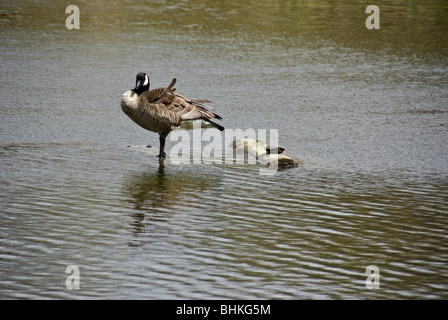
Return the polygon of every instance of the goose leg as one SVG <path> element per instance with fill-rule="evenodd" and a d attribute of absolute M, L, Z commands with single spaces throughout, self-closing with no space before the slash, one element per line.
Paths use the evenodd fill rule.
<path fill-rule="evenodd" d="M 161 158 L 166 158 L 166 153 L 164 152 L 165 142 L 166 136 L 164 135 L 160 135 L 159 137 L 160 147 L 160 151 L 158 156 L 156 157 L 163 159 Z"/>

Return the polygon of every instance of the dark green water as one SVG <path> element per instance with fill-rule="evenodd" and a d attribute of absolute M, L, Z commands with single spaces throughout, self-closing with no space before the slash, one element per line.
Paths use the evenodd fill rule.
<path fill-rule="evenodd" d="M 65 1 L 0 1 L 1 55 L 0 190 L 0 297 L 4 299 L 37 298 L 174 299 L 178 298 L 349 299 L 448 299 L 448 19 L 448 4 L 444 1 L 398 2 L 377 3 L 381 17 L 379 30 L 367 30 L 364 1 L 228 1 L 192 0 L 188 1 L 92 1 L 80 3 L 80 30 L 66 29 Z M 153 87 L 166 86 L 176 76 L 178 92 L 188 97 L 212 99 L 226 129 L 278 129 L 279 143 L 286 148 L 286 154 L 303 162 L 303 167 L 264 177 L 256 165 L 228 164 L 174 164 L 169 158 L 161 165 L 156 158 L 158 135 L 139 128 L 120 110 L 120 95 L 134 85 L 136 72 L 149 72 Z M 67 265 L 78 265 L 80 272 L 80 290 L 68 290 L 65 286 Z M 380 267 L 380 289 L 366 289 L 366 266 Z M 170 140 L 168 150 L 176 144 Z"/>

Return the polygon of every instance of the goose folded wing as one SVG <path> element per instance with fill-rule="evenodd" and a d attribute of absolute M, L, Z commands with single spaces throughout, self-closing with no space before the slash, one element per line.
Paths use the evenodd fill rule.
<path fill-rule="evenodd" d="M 190 104 L 184 108 L 183 109 L 183 110 L 178 113 L 180 116 L 182 120 L 191 120 L 207 118 L 206 119 L 210 118 L 208 117 L 204 117 L 204 113 L 197 107 L 193 105 Z"/>
<path fill-rule="evenodd" d="M 143 98 L 149 103 L 159 103 L 170 104 L 175 96 L 174 95 L 171 91 L 165 88 L 158 88 L 142 93 Z"/>
<path fill-rule="evenodd" d="M 196 100 L 186 99 L 186 101 L 190 103 L 195 105 L 204 107 L 209 109 L 213 109 L 212 107 L 207 105 L 207 103 L 214 103 L 213 101 L 209 100 L 202 99 L 200 100 Z"/>
<path fill-rule="evenodd" d="M 177 89 L 173 88 L 173 87 L 176 82 L 176 78 L 174 78 L 171 82 L 168 87 L 162 88 L 158 88 L 147 91 L 142 94 L 149 103 L 153 103 L 157 102 L 159 103 L 170 104 L 176 95 L 173 92 Z"/>

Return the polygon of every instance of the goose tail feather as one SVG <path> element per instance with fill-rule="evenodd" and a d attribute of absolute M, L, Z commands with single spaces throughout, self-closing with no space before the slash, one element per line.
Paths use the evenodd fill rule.
<path fill-rule="evenodd" d="M 226 129 L 222 126 L 210 120 L 205 120 L 217 128 L 218 130 L 223 131 Z"/>

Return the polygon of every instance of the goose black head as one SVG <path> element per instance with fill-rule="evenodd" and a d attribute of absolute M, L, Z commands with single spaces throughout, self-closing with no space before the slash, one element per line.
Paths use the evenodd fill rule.
<path fill-rule="evenodd" d="M 149 76 L 145 73 L 138 73 L 136 77 L 136 85 L 133 91 L 138 94 L 142 94 L 141 93 L 149 90 L 150 84 Z"/>

